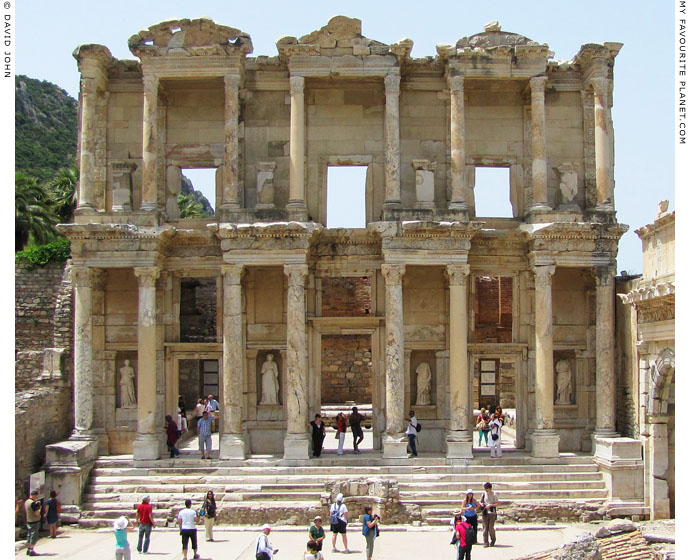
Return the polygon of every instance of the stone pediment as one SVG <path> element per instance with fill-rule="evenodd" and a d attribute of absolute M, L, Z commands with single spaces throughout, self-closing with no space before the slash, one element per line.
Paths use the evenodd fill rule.
<path fill-rule="evenodd" d="M 437 45 L 437 52 L 442 58 L 481 51 L 487 55 L 507 53 L 535 54 L 550 58 L 554 55 L 548 49 L 548 44 L 541 44 L 522 35 L 514 33 L 502 31 L 499 22 L 491 22 L 485 26 L 485 31 L 468 37 L 464 37 L 458 40 L 455 45 L 444 43 Z"/>
<path fill-rule="evenodd" d="M 237 29 L 217 24 L 213 20 L 205 18 L 191 20 L 187 19 L 173 20 L 159 23 L 130 37 L 128 43 L 131 52 L 138 57 L 176 55 L 188 56 L 201 55 L 245 55 L 251 53 L 253 49 L 252 41 L 249 35 Z"/>
<path fill-rule="evenodd" d="M 299 38 L 288 36 L 280 38 L 276 44 L 281 58 L 288 58 L 292 56 L 316 55 L 325 56 L 336 56 L 351 55 L 355 56 L 370 55 L 382 55 L 393 54 L 401 59 L 408 58 L 413 44 L 412 39 L 404 39 L 397 43 L 390 45 L 364 37 L 361 32 L 362 25 L 360 19 L 343 16 L 335 16 L 329 20 L 328 24 L 320 29 Z"/>

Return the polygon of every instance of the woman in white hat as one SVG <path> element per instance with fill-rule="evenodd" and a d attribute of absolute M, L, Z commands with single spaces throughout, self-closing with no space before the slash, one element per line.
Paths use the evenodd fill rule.
<path fill-rule="evenodd" d="M 325 541 L 325 531 L 322 525 L 322 520 L 321 516 L 316 516 L 313 521 L 313 525 L 309 529 L 309 539 L 315 542 L 317 546 L 317 552 L 321 552 L 324 539 Z"/>
<path fill-rule="evenodd" d="M 116 542 L 115 556 L 116 560 L 130 560 L 131 556 L 131 552 L 127 538 L 126 531 L 134 531 L 134 525 L 124 516 L 120 516 L 113 524 Z"/>
<path fill-rule="evenodd" d="M 349 553 L 347 538 L 348 510 L 346 506 L 343 502 L 344 498 L 342 493 L 339 493 L 336 498 L 336 503 L 332 504 L 330 508 L 330 515 L 331 529 L 333 536 L 332 542 L 333 546 L 332 552 L 339 552 L 337 548 L 336 548 L 337 536 L 340 533 L 342 537 L 343 545 L 345 546 L 344 553 Z"/>
<path fill-rule="evenodd" d="M 478 503 L 475 499 L 472 489 L 468 489 L 466 493 L 465 499 L 463 500 L 461 508 L 464 516 L 465 516 L 467 521 L 473 528 L 476 536 L 478 521 L 477 517 Z"/>

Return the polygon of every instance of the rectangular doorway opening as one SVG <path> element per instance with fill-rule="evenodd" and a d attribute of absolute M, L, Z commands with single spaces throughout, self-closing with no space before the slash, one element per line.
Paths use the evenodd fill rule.
<path fill-rule="evenodd" d="M 482 217 L 511 218 L 514 216 L 511 202 L 510 191 L 510 168 L 506 167 L 481 167 L 477 166 L 475 169 L 475 184 L 474 188 L 475 210 L 475 216 Z"/>
<path fill-rule="evenodd" d="M 178 206 L 181 219 L 201 219 L 213 216 L 216 208 L 216 180 L 217 168 L 181 168 L 182 175 L 180 192 L 178 196 Z"/>
<path fill-rule="evenodd" d="M 199 398 L 204 399 L 209 395 L 213 395 L 216 400 L 220 400 L 219 389 L 219 359 L 179 359 L 179 381 L 178 394 L 184 397 L 186 408 L 188 412 L 187 417 L 191 418 L 193 409 Z"/>
<path fill-rule="evenodd" d="M 366 194 L 367 166 L 354 165 L 342 166 L 331 166 L 327 167 L 326 198 L 326 216 L 325 225 L 329 228 L 366 228 Z"/>

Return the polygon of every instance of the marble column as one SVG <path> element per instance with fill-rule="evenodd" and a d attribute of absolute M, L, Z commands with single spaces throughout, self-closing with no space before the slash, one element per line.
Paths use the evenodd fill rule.
<path fill-rule="evenodd" d="M 470 269 L 469 265 L 447 265 L 446 272 L 449 282 L 450 301 L 449 316 L 449 344 L 450 348 L 449 371 L 450 415 L 450 430 L 447 436 L 447 458 L 472 458 L 472 442 L 473 426 L 470 419 L 473 411 L 473 396 L 470 371 L 468 364 L 468 348 L 467 344 L 468 327 L 467 282 Z"/>
<path fill-rule="evenodd" d="M 74 342 L 74 421 L 74 430 L 70 438 L 71 440 L 94 439 L 93 426 L 93 401 L 94 397 L 93 384 L 92 328 L 93 324 L 92 320 L 93 308 L 92 288 L 93 270 L 85 267 L 73 267 L 71 272 L 74 289 L 74 307 L 75 319 Z"/>
<path fill-rule="evenodd" d="M 609 81 L 605 76 L 591 79 L 594 95 L 594 113 L 595 127 L 594 131 L 597 205 L 598 210 L 613 211 L 613 188 L 611 176 L 611 160 L 609 132 L 609 110 L 608 103 Z"/>
<path fill-rule="evenodd" d="M 243 265 L 223 265 L 223 347 L 222 374 L 223 394 L 222 415 L 223 413 L 222 431 L 220 437 L 220 459 L 246 459 L 246 449 L 243 431 L 243 370 L 244 360 L 243 351 L 244 343 L 242 319 L 242 292 L 241 281 L 243 270 Z"/>
<path fill-rule="evenodd" d="M 614 279 L 615 271 L 614 267 L 603 266 L 595 268 L 596 300 L 596 421 L 595 437 L 617 437 L 615 426 L 615 412 L 616 408 L 615 393 L 614 349 L 615 313 L 614 307 L 615 299 L 615 283 Z"/>
<path fill-rule="evenodd" d="M 404 387 L 405 370 L 404 363 L 404 329 L 402 280 L 405 270 L 405 265 L 393 264 L 382 264 L 381 271 L 385 281 L 386 291 L 385 310 L 386 328 L 385 369 L 386 395 L 386 427 L 383 442 L 383 458 L 406 458 L 407 439 L 405 434 Z"/>
<path fill-rule="evenodd" d="M 284 459 L 308 459 L 310 440 L 307 433 L 308 410 L 307 393 L 307 356 L 305 283 L 308 273 L 308 266 L 304 264 L 286 264 L 283 269 L 288 278 L 287 309 L 287 350 L 286 363 L 287 431 L 284 442 Z"/>
<path fill-rule="evenodd" d="M 466 177 L 465 119 L 464 92 L 464 76 L 454 76 L 448 78 L 450 93 L 450 114 L 451 120 L 450 124 L 451 160 L 451 200 L 448 207 L 452 209 L 467 210 L 467 205 L 465 199 Z"/>
<path fill-rule="evenodd" d="M 155 267 L 134 267 L 134 273 L 138 280 L 138 325 L 137 332 L 138 342 L 137 417 L 137 432 L 133 447 L 134 460 L 141 460 L 158 459 L 160 455 L 161 440 L 163 436 L 163 430 L 164 418 L 157 406 L 157 358 L 156 315 L 156 281 L 159 276 L 159 269 Z"/>
<path fill-rule="evenodd" d="M 535 278 L 535 355 L 536 428 L 532 435 L 532 457 L 558 457 L 558 448 L 559 436 L 554 427 L 554 378 L 553 355 L 553 321 L 552 298 L 552 276 L 555 271 L 555 265 L 537 265 L 533 267 Z"/>
<path fill-rule="evenodd" d="M 143 113 L 143 138 L 142 149 L 143 153 L 141 207 L 142 210 L 150 211 L 158 209 L 157 188 L 157 154 L 158 116 L 158 97 L 159 77 L 148 74 L 143 77 L 144 92 Z"/>
<path fill-rule="evenodd" d="M 231 74 L 224 77 L 225 89 L 224 123 L 225 141 L 225 148 L 223 172 L 223 182 L 221 207 L 225 209 L 240 209 L 239 171 L 239 133 L 238 129 L 239 125 L 238 119 L 239 109 L 239 93 L 240 75 Z"/>
<path fill-rule="evenodd" d="M 95 130 L 97 118 L 96 112 L 97 102 L 97 80 L 82 78 L 80 91 L 81 97 L 81 113 L 79 178 L 79 188 L 77 210 L 89 212 L 96 209 L 96 199 L 94 175 L 95 167 L 95 155 L 96 145 Z"/>
<path fill-rule="evenodd" d="M 386 103 L 385 108 L 384 139 L 385 145 L 385 196 L 384 207 L 393 208 L 399 208 L 401 203 L 400 182 L 400 128 L 399 119 L 400 74 L 387 74 L 384 79 Z"/>
<path fill-rule="evenodd" d="M 291 76 L 290 81 L 291 109 L 290 128 L 290 166 L 289 201 L 287 205 L 288 209 L 297 212 L 306 212 L 305 193 L 305 145 L 306 139 L 305 106 L 304 96 L 305 78 L 301 76 Z"/>
<path fill-rule="evenodd" d="M 531 97 L 532 173 L 532 199 L 531 211 L 550 210 L 547 195 L 547 161 L 545 128 L 546 124 L 545 113 L 545 98 L 544 89 L 547 78 L 543 76 L 538 76 L 530 79 Z"/>

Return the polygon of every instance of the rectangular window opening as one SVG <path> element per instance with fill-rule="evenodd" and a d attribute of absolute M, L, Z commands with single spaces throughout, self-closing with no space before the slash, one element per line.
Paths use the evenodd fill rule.
<path fill-rule="evenodd" d="M 475 185 L 474 189 L 475 207 L 475 215 L 478 217 L 488 217 L 513 218 L 513 211 L 510 194 L 510 168 L 506 167 L 481 167 L 477 166 L 475 170 Z"/>
<path fill-rule="evenodd" d="M 180 218 L 195 219 L 212 217 L 214 215 L 216 203 L 216 168 L 181 168 L 182 176 L 180 193 L 178 196 L 178 206 L 180 213 Z"/>
<path fill-rule="evenodd" d="M 484 276 L 475 277 L 474 292 L 475 296 L 474 303 L 474 327 L 473 338 L 474 342 L 487 343 L 512 343 L 513 299 L 513 278 L 505 276 L 500 277 Z"/>
<path fill-rule="evenodd" d="M 327 187 L 326 198 L 327 202 L 326 215 L 326 228 L 366 228 L 366 188 L 367 166 L 329 166 L 327 174 Z"/>

